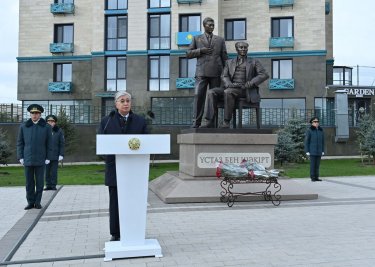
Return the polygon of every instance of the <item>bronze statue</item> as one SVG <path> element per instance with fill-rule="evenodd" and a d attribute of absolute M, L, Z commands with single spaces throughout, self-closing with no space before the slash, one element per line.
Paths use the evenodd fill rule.
<path fill-rule="evenodd" d="M 222 72 L 224 64 L 227 59 L 227 54 L 225 42 L 223 38 L 212 34 L 215 26 L 214 20 L 208 17 L 203 20 L 203 24 L 205 32 L 202 34 L 194 37 L 186 53 L 187 58 L 197 58 L 196 73 L 194 109 L 194 122 L 192 127 L 197 128 L 201 125 L 204 109 L 208 85 L 210 89 L 220 86 L 220 76 Z"/>
<path fill-rule="evenodd" d="M 268 79 L 269 75 L 261 64 L 257 59 L 252 59 L 247 57 L 248 47 L 248 43 L 244 42 L 237 42 L 235 45 L 237 53 L 237 57 L 233 59 L 227 60 L 221 77 L 224 87 L 215 88 L 208 91 L 205 107 L 205 121 L 201 127 L 204 128 L 210 128 L 214 127 L 215 114 L 216 110 L 217 102 L 220 98 L 224 97 L 224 121 L 221 127 L 224 128 L 229 128 L 233 112 L 237 98 L 246 98 L 247 102 L 256 103 L 260 103 L 259 86 L 260 84 Z"/>

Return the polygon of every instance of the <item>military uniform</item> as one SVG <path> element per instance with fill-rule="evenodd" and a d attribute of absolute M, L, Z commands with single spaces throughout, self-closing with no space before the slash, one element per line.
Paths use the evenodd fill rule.
<path fill-rule="evenodd" d="M 46 166 L 45 178 L 46 186 L 45 190 L 56 190 L 58 171 L 58 163 L 64 156 L 64 148 L 65 142 L 63 130 L 56 125 L 52 127 L 51 154 L 49 158 L 51 163 Z M 50 120 L 57 122 L 56 116 L 52 115 L 48 115 L 46 118 L 47 122 Z"/>
<path fill-rule="evenodd" d="M 304 146 L 305 152 L 309 154 L 310 160 L 310 177 L 312 181 L 322 181 L 319 177 L 320 164 L 321 158 L 324 153 L 325 141 L 323 129 L 319 126 L 315 127 L 311 125 L 306 132 L 305 137 Z M 315 117 L 310 120 L 311 124 L 314 119 L 317 120 L 319 119 Z"/>
<path fill-rule="evenodd" d="M 51 140 L 51 129 L 44 119 L 40 118 L 37 122 L 33 122 L 31 118 L 20 126 L 17 142 L 17 158 L 25 166 L 26 188 L 26 196 L 28 204 L 24 209 L 37 208 L 41 208 L 41 201 L 44 183 L 44 176 L 45 164 L 48 164 L 48 160 L 50 156 Z M 32 104 L 26 109 L 31 113 L 37 112 L 41 113 L 45 110 L 40 105 Z"/>

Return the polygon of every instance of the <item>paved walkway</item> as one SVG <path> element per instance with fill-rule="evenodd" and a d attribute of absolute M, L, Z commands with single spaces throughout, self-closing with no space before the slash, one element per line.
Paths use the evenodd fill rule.
<path fill-rule="evenodd" d="M 23 211 L 26 204 L 24 187 L 0 188 L 0 265 L 17 266 L 127 266 L 131 267 L 190 266 L 312 266 L 326 267 L 343 266 L 375 266 L 375 176 L 350 177 L 350 178 L 334 177 L 327 178 L 322 182 L 311 183 L 308 179 L 296 179 L 296 182 L 311 188 L 319 194 L 319 199 L 311 201 L 286 201 L 276 208 L 269 202 L 235 203 L 233 208 L 228 208 L 224 203 L 194 204 L 164 204 L 150 191 L 149 198 L 146 238 L 156 238 L 162 246 L 163 258 L 139 258 L 115 260 L 111 262 L 103 262 L 103 245 L 109 239 L 108 220 L 108 194 L 106 186 L 64 186 L 57 192 L 48 192 L 43 195 L 44 210 Z"/>

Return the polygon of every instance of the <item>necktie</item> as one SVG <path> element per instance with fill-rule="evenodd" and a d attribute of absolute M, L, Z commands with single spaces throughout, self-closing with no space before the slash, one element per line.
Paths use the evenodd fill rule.
<path fill-rule="evenodd" d="M 211 45 L 211 41 L 212 37 L 213 36 L 209 35 L 207 37 L 209 45 Z"/>
<path fill-rule="evenodd" d="M 235 66 L 238 66 L 242 64 L 243 62 L 243 58 L 239 58 L 237 61 L 237 65 Z"/>

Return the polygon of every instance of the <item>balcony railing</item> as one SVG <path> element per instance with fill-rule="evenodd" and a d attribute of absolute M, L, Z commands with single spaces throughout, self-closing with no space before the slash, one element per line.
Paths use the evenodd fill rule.
<path fill-rule="evenodd" d="M 51 43 L 50 46 L 50 52 L 53 53 L 73 53 L 74 51 L 74 44 L 72 43 Z"/>
<path fill-rule="evenodd" d="M 177 32 L 176 35 L 176 44 L 179 45 L 189 45 L 191 42 L 194 36 L 199 35 L 202 33 L 200 32 Z"/>
<path fill-rule="evenodd" d="M 326 1 L 325 4 L 325 13 L 326 15 L 330 14 L 331 6 L 330 7 L 330 2 Z"/>
<path fill-rule="evenodd" d="M 272 48 L 293 48 L 294 46 L 294 37 L 271 37 L 269 41 L 269 47 Z"/>
<path fill-rule="evenodd" d="M 202 2 L 202 0 L 177 0 L 177 3 L 180 4 L 197 4 L 197 3 L 201 4 Z"/>
<path fill-rule="evenodd" d="M 52 3 L 50 7 L 50 12 L 53 14 L 74 14 L 75 8 L 74 4 L 72 3 Z"/>
<path fill-rule="evenodd" d="M 272 90 L 277 90 L 294 89 L 294 79 L 270 79 L 269 82 L 269 89 Z"/>
<path fill-rule="evenodd" d="M 71 92 L 72 87 L 72 83 L 70 82 L 50 82 L 48 85 L 48 91 L 51 92 Z"/>
<path fill-rule="evenodd" d="M 294 4 L 294 0 L 269 0 L 269 7 L 278 7 L 293 6 Z"/>
<path fill-rule="evenodd" d="M 195 78 L 177 78 L 176 81 L 176 88 L 179 89 L 190 89 L 195 87 Z"/>

